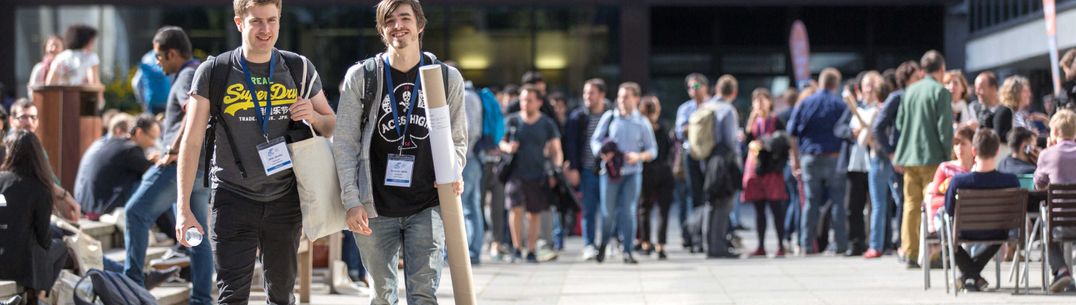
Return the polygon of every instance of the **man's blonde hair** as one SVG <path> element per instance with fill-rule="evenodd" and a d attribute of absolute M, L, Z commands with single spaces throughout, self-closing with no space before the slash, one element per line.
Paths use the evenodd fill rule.
<path fill-rule="evenodd" d="M 1063 139 L 1072 139 L 1076 138 L 1076 113 L 1068 109 L 1061 109 L 1051 119 L 1049 123 L 1050 130 L 1057 130 Z"/>
<path fill-rule="evenodd" d="M 260 5 L 275 5 L 278 9 L 278 10 L 282 8 L 282 0 L 233 0 L 233 8 L 235 16 L 240 17 L 245 17 L 249 10 L 255 6 Z"/>

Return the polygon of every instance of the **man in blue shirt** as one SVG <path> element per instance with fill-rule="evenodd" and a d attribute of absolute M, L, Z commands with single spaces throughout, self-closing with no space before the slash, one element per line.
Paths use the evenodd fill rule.
<path fill-rule="evenodd" d="M 846 210 L 844 206 L 845 178 L 837 174 L 836 165 L 842 140 L 834 134 L 834 126 L 847 108 L 843 100 L 837 91 L 841 81 L 840 72 L 833 68 L 826 68 L 820 73 L 819 80 L 821 90 L 808 98 L 794 108 L 788 124 L 788 131 L 797 141 L 799 158 L 793 158 L 794 172 L 800 172 L 805 185 L 806 201 L 802 214 L 800 244 L 805 253 L 817 253 L 821 249 L 815 249 L 816 230 L 819 217 L 819 209 L 828 199 L 832 204 L 832 225 L 835 235 L 837 253 L 844 253 L 847 249 Z"/>
<path fill-rule="evenodd" d="M 687 130 L 689 118 L 701 105 L 710 99 L 710 95 L 708 91 L 708 78 L 701 73 L 691 73 L 685 79 L 688 94 L 692 98 L 684 102 L 678 107 L 674 130 L 677 138 L 683 143 L 681 153 L 686 182 L 690 191 L 691 205 L 684 204 L 685 210 L 690 210 L 706 203 L 703 194 L 703 176 L 701 162 L 690 157 L 690 147 L 687 138 Z M 685 227 L 684 244 L 692 253 L 701 251 L 702 241 L 694 237 L 701 237 L 701 227 L 695 227 L 689 228 Z"/>
<path fill-rule="evenodd" d="M 1014 175 L 1000 172 L 996 170 L 997 165 L 996 157 L 1000 142 L 998 135 L 992 130 L 984 128 L 978 131 L 973 140 L 973 148 L 976 154 L 976 168 L 973 172 L 957 175 L 951 178 L 945 199 L 945 209 L 948 216 L 952 217 L 955 209 L 956 195 L 959 189 L 993 189 L 1016 188 L 1020 187 L 1018 178 Z M 973 258 L 963 247 L 957 247 L 953 253 L 958 269 L 962 272 L 961 281 L 957 282 L 958 287 L 962 284 L 968 291 L 979 291 L 989 286 L 986 280 L 980 276 L 980 272 L 1001 247 L 995 244 L 981 248 Z M 974 240 L 978 239 L 987 240 L 1007 238 L 1008 231 L 961 231 L 961 238 Z"/>

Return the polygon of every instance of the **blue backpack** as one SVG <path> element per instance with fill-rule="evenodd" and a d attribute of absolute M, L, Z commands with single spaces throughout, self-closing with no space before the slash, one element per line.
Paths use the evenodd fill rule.
<path fill-rule="evenodd" d="M 505 132 L 505 127 L 504 114 L 502 113 L 500 104 L 496 98 L 495 94 L 488 88 L 484 88 L 479 93 L 482 103 L 483 118 L 482 131 L 482 137 L 476 145 L 476 150 L 484 150 L 495 149 L 500 141 L 504 136 Z"/>
<path fill-rule="evenodd" d="M 147 110 L 156 109 L 164 110 L 167 100 L 171 87 L 171 80 L 164 72 L 162 68 L 157 64 L 154 51 L 148 51 L 142 58 L 138 66 L 141 78 L 140 83 L 142 98 L 148 108 Z"/>

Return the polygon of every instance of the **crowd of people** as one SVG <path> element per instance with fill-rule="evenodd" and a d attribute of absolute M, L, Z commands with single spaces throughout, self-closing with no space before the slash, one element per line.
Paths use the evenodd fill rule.
<path fill-rule="evenodd" d="M 0 163 L 1 219 L 13 234 L 0 237 L 0 258 L 26 263 L 3 265 L 0 278 L 16 280 L 32 301 L 44 301 L 60 270 L 72 268 L 59 228 L 48 217 L 54 214 L 63 221 L 122 219 L 126 257 L 123 264 L 104 259 L 103 266 L 149 288 L 190 267 L 191 304 L 247 303 L 256 260 L 262 264 L 269 303 L 292 304 L 302 220 L 298 192 L 289 157 L 275 148 L 316 134 L 331 138 L 348 226 L 343 256 L 354 280 L 370 287 L 375 304 L 396 302 L 397 268 L 404 269 L 408 303 L 434 301 L 446 249 L 427 121 L 425 96 L 418 77 L 419 65 L 443 65 L 452 139 L 462 179 L 452 189 L 461 196 L 471 264 L 480 265 L 483 260 L 536 263 L 558 259 L 570 235 L 582 237 L 581 260 L 603 263 L 617 256 L 626 264 L 669 259 L 669 225 L 679 224 L 683 249 L 714 259 L 830 254 L 873 259 L 894 254 L 909 268 L 931 268 L 942 264 L 936 248 L 919 258 L 920 222 L 927 221 L 932 231 L 940 230 L 943 217 L 953 214 L 956 190 L 1019 187 L 1021 176 L 1042 190 L 1052 184 L 1076 183 L 1076 115 L 1064 94 L 1041 109 L 1033 107 L 1030 82 L 1018 74 L 1001 80 L 992 71 L 980 72 L 970 84 L 960 70 L 947 70 L 944 56 L 935 50 L 885 71 L 864 71 L 847 81 L 836 68 L 823 69 L 816 80 L 774 94 L 764 87 L 750 90 L 750 112 L 743 116 L 734 104 L 742 90 L 735 75 L 720 75 L 713 84 L 703 73 L 686 74 L 683 84 L 690 99 L 677 106 L 672 124 L 662 121 L 662 102 L 638 83 L 624 82 L 612 87 L 599 77 L 584 81 L 578 106 L 564 93 L 550 92 L 540 72 L 526 72 L 520 84 L 478 89 L 451 64 L 419 49 L 426 18 L 417 0 L 381 0 L 375 24 L 387 50 L 350 67 L 342 82 L 335 110 L 326 98 L 315 66 L 302 55 L 274 49 L 282 7 L 279 0 L 235 0 L 234 11 L 243 46 L 201 61 L 194 58 L 188 36 L 180 27 L 161 27 L 152 40 L 151 62 L 171 81 L 166 91 L 155 82 L 135 82 L 148 114 L 137 116 L 105 110 L 106 133 L 83 154 L 73 191 L 60 188 L 37 135 L 38 108 L 26 98 L 15 103 L 5 121 Z M 50 37 L 29 84 L 99 84 L 94 28 L 73 25 L 63 38 Z M 989 284 L 979 273 L 1001 246 L 987 246 L 971 252 L 959 247 L 955 254 L 962 289 L 981 290 Z M 735 206 L 753 205 L 758 245 L 751 251 L 739 240 Z M 1051 246 L 1051 291 L 1071 289 L 1073 279 L 1060 246 Z M 154 223 L 174 249 L 147 272 L 145 259 Z M 1076 88 L 1076 49 L 1062 56 L 1066 88 Z M 768 212 L 772 217 L 777 249 L 767 250 Z M 186 237 L 190 229 L 211 238 L 195 246 Z M 1007 232 L 975 232 L 987 237 Z M 218 295 L 213 301 L 214 272 Z"/>

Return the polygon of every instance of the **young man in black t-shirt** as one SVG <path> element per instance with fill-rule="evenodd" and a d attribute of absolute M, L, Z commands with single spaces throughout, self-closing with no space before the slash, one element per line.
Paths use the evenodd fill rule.
<path fill-rule="evenodd" d="M 436 59 L 431 53 L 422 53 L 420 41 L 426 22 L 421 5 L 416 0 L 382 0 L 376 7 L 377 30 L 386 46 L 386 51 L 351 67 L 345 76 L 339 107 L 340 123 L 333 146 L 349 228 L 353 231 L 365 266 L 372 280 L 372 304 L 394 304 L 399 299 L 397 289 L 397 261 L 403 257 L 408 304 L 436 304 L 436 293 L 444 260 L 445 236 L 435 181 L 426 98 L 419 77 L 419 67 L 436 63 Z M 445 87 L 451 127 L 451 134 L 458 163 L 454 169 L 459 172 L 464 166 L 467 143 L 463 77 L 457 69 L 442 65 L 446 72 Z M 453 185 L 456 195 L 462 194 L 463 184 L 460 179 Z"/>
<path fill-rule="evenodd" d="M 197 68 L 186 107 L 187 113 L 178 160 L 177 237 L 184 246 L 189 246 L 183 235 L 192 227 L 204 235 L 205 231 L 195 218 L 190 203 L 198 162 L 210 115 L 214 116 L 213 149 L 206 157 L 211 166 L 211 197 L 213 234 L 209 238 L 215 251 L 220 304 L 247 304 L 255 261 L 260 254 L 269 304 L 294 304 L 293 291 L 297 270 L 297 250 L 303 223 L 295 176 L 291 170 L 291 159 L 284 139 L 290 129 L 308 129 L 301 121 L 307 122 L 322 136 L 331 137 L 335 123 L 335 116 L 321 90 L 321 84 L 313 65 L 303 57 L 273 48 L 280 32 L 281 0 L 233 0 L 234 23 L 244 39 L 241 47 L 209 59 Z M 293 79 L 292 69 L 306 69 L 306 79 Z"/>

